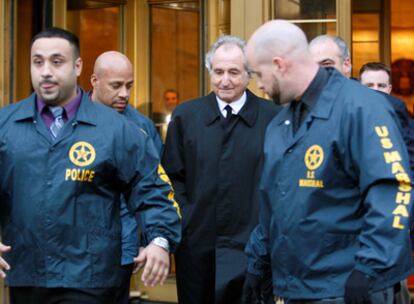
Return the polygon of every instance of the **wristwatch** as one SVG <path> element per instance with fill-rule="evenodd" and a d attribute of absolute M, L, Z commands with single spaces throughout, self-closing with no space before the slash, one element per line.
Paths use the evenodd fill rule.
<path fill-rule="evenodd" d="M 170 248 L 168 240 L 163 237 L 156 237 L 150 242 L 153 244 L 162 248 L 168 252 L 170 251 Z"/>

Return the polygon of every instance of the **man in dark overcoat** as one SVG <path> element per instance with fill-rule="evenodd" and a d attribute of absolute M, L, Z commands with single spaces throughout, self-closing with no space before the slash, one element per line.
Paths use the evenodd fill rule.
<path fill-rule="evenodd" d="M 206 66 L 209 72 L 213 91 L 208 95 L 179 105 L 174 112 L 168 130 L 163 161 L 166 171 L 172 182 L 182 214 L 183 234 L 182 242 L 176 254 L 178 298 L 180 304 L 224 303 L 240 304 L 247 261 L 243 250 L 250 234 L 258 220 L 258 187 L 263 157 L 263 140 L 266 127 L 279 110 L 272 102 L 259 98 L 246 89 L 249 81 L 249 73 L 244 52 L 245 42 L 236 36 L 223 36 L 213 44 L 206 56 Z"/>

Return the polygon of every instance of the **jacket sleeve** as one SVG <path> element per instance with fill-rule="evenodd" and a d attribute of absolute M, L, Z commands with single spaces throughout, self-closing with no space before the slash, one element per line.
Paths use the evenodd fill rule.
<path fill-rule="evenodd" d="M 175 250 L 181 238 L 181 232 L 180 213 L 178 205 L 175 200 L 173 191 L 168 177 L 160 164 L 158 154 L 150 137 L 139 129 L 135 124 L 129 122 L 125 122 L 122 134 L 120 135 L 116 144 L 116 159 L 119 179 L 121 180 L 121 185 L 129 210 L 136 212 L 141 212 L 145 220 L 145 235 L 148 241 L 160 236 L 168 239 L 172 250 Z"/>
<path fill-rule="evenodd" d="M 133 263 L 133 257 L 137 256 L 138 253 L 137 246 L 140 247 L 140 242 L 138 238 L 138 234 L 137 231 L 138 227 L 138 223 L 135 217 L 131 215 L 127 207 L 125 200 L 123 196 L 121 196 L 121 203 L 120 212 L 122 232 L 122 265 Z"/>
<path fill-rule="evenodd" d="M 268 236 L 268 232 L 266 228 L 263 223 L 259 223 L 252 232 L 250 236 L 249 240 L 245 248 L 245 252 L 248 258 L 247 271 L 249 273 L 263 277 L 266 273 L 271 271 L 270 262 L 270 254 L 268 248 L 269 243 Z"/>
<path fill-rule="evenodd" d="M 269 198 L 269 193 L 263 190 L 266 186 L 269 180 L 274 180 L 269 172 L 272 169 L 267 165 L 266 158 L 266 152 L 265 154 L 259 193 L 259 223 L 252 232 L 245 248 L 245 252 L 248 259 L 247 272 L 257 275 L 263 278 L 267 275 L 271 272 L 270 259 L 270 249 L 269 232 L 271 216 L 272 212 L 271 207 L 271 201 Z M 271 132 L 267 133 L 271 135 Z"/>
<path fill-rule="evenodd" d="M 361 196 L 361 204 L 357 214 L 363 217 L 363 223 L 359 238 L 360 248 L 355 257 L 356 263 L 355 268 L 375 278 L 384 270 L 390 269 L 406 260 L 403 257 L 411 254 L 409 243 L 409 216 L 412 205 L 412 181 L 409 166 L 407 150 L 400 131 L 395 112 L 389 104 L 384 103 L 384 107 L 377 106 L 372 110 L 373 102 L 353 110 L 345 110 L 341 119 L 342 133 L 342 144 L 338 145 L 344 154 L 345 166 L 350 175 L 354 175 L 359 184 Z"/>
<path fill-rule="evenodd" d="M 176 195 L 176 199 L 182 209 L 183 213 L 185 213 L 185 206 L 189 206 L 188 199 L 188 195 L 186 189 L 186 171 L 184 157 L 185 150 L 184 147 L 183 130 L 181 121 L 181 117 L 174 112 L 169 125 L 163 154 L 162 163 L 168 175 L 171 179 L 174 190 Z"/>
<path fill-rule="evenodd" d="M 394 107 L 397 115 L 401 124 L 403 138 L 408 150 L 409 161 L 412 174 L 414 175 L 414 120 L 410 117 L 404 102 L 398 99 L 391 96 L 394 100 L 395 105 Z"/>
<path fill-rule="evenodd" d="M 151 121 L 149 121 L 147 127 L 149 135 L 152 140 L 154 144 L 154 146 L 159 156 L 160 157 L 161 157 L 163 150 L 163 144 L 159 135 L 157 131 L 153 122 Z"/>
<path fill-rule="evenodd" d="M 407 117 L 407 134 L 406 143 L 409 156 L 410 160 L 410 164 L 412 175 L 413 177 L 414 175 L 414 119 L 413 119 L 408 116 Z"/>

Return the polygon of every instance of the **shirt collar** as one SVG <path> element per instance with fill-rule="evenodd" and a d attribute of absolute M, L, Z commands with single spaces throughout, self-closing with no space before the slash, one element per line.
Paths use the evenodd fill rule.
<path fill-rule="evenodd" d="M 247 98 L 246 91 L 244 91 L 242 96 L 237 100 L 230 103 L 228 103 L 222 100 L 216 95 L 216 98 L 220 111 L 223 115 L 224 116 L 226 115 L 226 111 L 223 109 L 228 105 L 230 105 L 232 109 L 232 113 L 236 115 L 237 115 L 245 103 Z"/>
<path fill-rule="evenodd" d="M 81 100 L 81 95 L 82 97 L 81 91 L 78 87 L 77 90 L 77 95 L 69 102 L 63 106 L 65 115 L 66 115 L 67 120 L 71 120 L 75 115 L 79 107 Z M 48 106 L 40 96 L 36 94 L 36 105 L 38 113 L 43 114 L 47 107 Z"/>
<path fill-rule="evenodd" d="M 307 110 L 310 111 L 313 109 L 323 89 L 329 78 L 329 74 L 326 70 L 325 68 L 319 68 L 319 69 L 313 80 L 311 82 L 307 89 L 305 91 L 301 98 L 301 101 L 307 106 Z"/>

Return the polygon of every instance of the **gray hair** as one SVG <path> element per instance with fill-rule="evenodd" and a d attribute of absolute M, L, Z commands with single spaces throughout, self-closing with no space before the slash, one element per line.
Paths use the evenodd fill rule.
<path fill-rule="evenodd" d="M 240 48 L 244 56 L 244 66 L 246 71 L 249 76 L 250 74 L 250 70 L 247 63 L 245 48 L 246 50 L 246 42 L 242 39 L 236 36 L 228 35 L 224 35 L 217 39 L 213 45 L 211 46 L 206 55 L 205 60 L 205 65 L 207 69 L 211 74 L 212 70 L 212 60 L 215 53 L 218 48 L 224 45 L 232 45 L 236 46 Z"/>
<path fill-rule="evenodd" d="M 343 39 L 338 36 L 328 35 L 322 35 L 315 37 L 309 44 L 310 47 L 316 44 L 327 41 L 331 41 L 335 43 L 338 47 L 340 51 L 340 58 L 343 60 L 347 60 L 345 59 L 350 58 L 350 52 L 348 47 L 346 43 Z"/>

